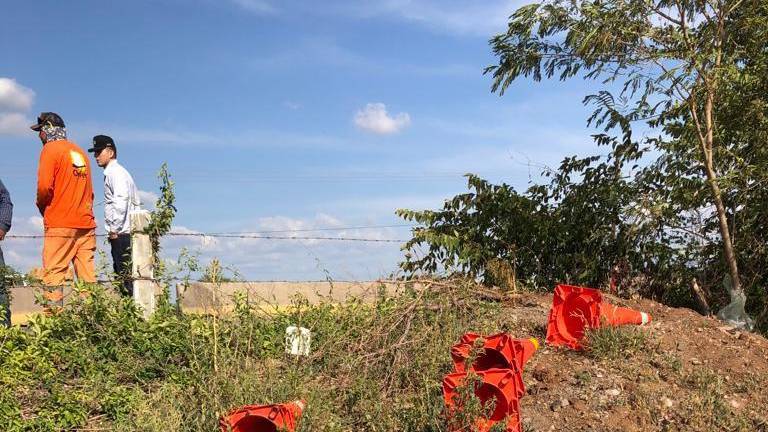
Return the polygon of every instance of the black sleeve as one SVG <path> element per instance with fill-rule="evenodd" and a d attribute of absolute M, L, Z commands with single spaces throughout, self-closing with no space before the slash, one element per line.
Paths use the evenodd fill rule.
<path fill-rule="evenodd" d="M 6 232 L 10 231 L 12 223 L 12 216 L 13 206 L 10 194 L 0 179 L 0 229 Z"/>

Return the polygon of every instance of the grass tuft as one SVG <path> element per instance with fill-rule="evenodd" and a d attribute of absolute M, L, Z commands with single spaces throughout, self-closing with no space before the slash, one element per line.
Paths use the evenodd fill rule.
<path fill-rule="evenodd" d="M 647 348 L 647 337 L 646 333 L 636 327 L 624 326 L 618 327 L 608 326 L 604 326 L 596 329 L 587 330 L 585 337 L 585 347 L 586 351 L 592 358 L 613 360 L 627 357 L 640 352 Z"/>

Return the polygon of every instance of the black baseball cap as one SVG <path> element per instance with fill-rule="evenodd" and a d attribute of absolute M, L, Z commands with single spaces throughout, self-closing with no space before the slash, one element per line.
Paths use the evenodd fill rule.
<path fill-rule="evenodd" d="M 29 127 L 34 131 L 39 131 L 44 125 L 49 124 L 52 126 L 61 127 L 65 127 L 63 120 L 59 115 L 53 112 L 42 112 L 37 119 L 37 123 Z"/>
<path fill-rule="evenodd" d="M 98 135 L 93 137 L 93 147 L 88 149 L 88 152 L 97 153 L 108 147 L 116 150 L 116 146 L 112 138 L 108 136 L 104 135 Z"/>

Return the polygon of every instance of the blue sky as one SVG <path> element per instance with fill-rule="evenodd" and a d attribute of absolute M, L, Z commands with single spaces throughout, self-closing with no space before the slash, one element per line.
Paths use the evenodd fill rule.
<path fill-rule="evenodd" d="M 294 230 L 403 224 L 393 213 L 396 208 L 438 208 L 444 199 L 466 190 L 462 173 L 471 172 L 524 189 L 539 173 L 538 164 L 556 165 L 564 156 L 595 151 L 585 121 L 589 111 L 580 100 L 592 90 L 584 82 L 516 82 L 502 98 L 490 92 L 491 81 L 481 70 L 494 62 L 487 39 L 504 29 L 507 16 L 525 1 L 381 0 L 376 1 L 164 0 L 123 2 L 51 1 L 7 2 L 0 17 L 0 49 L 5 60 L 0 67 L 0 177 L 11 191 L 16 205 L 13 234 L 39 233 L 41 229 L 33 198 L 40 142 L 26 127 L 40 111 L 57 111 L 66 121 L 70 137 L 86 148 L 94 134 L 108 134 L 117 141 L 120 162 L 130 170 L 148 201 L 157 190 L 156 171 L 166 161 L 177 184 L 177 231 L 200 232 Z M 335 279 L 371 279 L 396 271 L 401 254 L 398 244 L 177 238 L 167 240 L 165 256 L 172 260 L 183 246 L 199 254 L 203 263 L 216 256 L 251 280 L 311 280 L 324 278 L 326 269 Z M 2 245 L 8 263 L 24 270 L 39 265 L 39 240 L 7 239 Z M 294 234 L 395 239 L 408 238 L 408 227 L 302 232 Z M 103 192 L 101 171 L 96 167 L 94 178 L 97 203 Z M 101 224 L 103 206 L 94 209 Z"/>

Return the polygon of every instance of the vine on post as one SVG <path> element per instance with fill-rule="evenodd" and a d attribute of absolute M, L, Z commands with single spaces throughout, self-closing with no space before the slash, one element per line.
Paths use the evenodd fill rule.
<path fill-rule="evenodd" d="M 151 213 L 151 217 L 147 232 L 150 237 L 156 268 L 158 268 L 160 263 L 159 256 L 161 238 L 171 230 L 173 220 L 178 209 L 174 206 L 175 199 L 174 185 L 167 167 L 167 163 L 163 163 L 159 171 L 157 176 L 160 181 L 160 195 L 156 201 L 155 208 Z"/>

